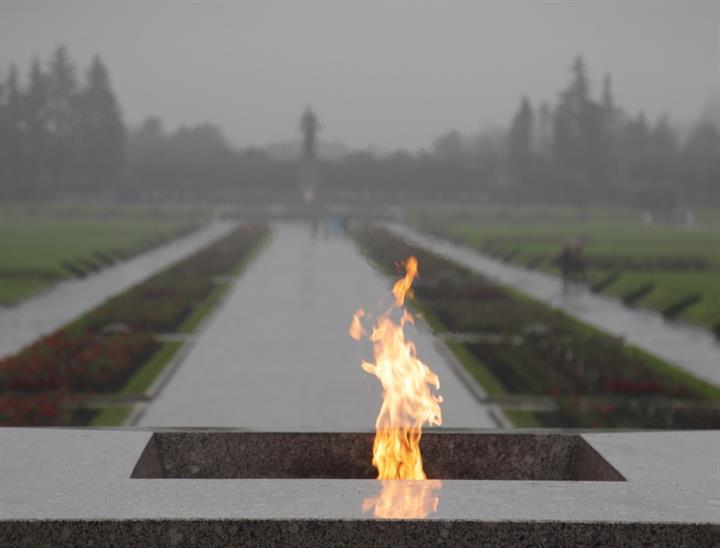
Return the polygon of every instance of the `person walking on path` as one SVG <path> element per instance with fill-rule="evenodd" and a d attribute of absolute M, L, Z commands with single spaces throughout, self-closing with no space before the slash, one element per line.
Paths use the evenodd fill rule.
<path fill-rule="evenodd" d="M 563 291 L 568 292 L 571 288 L 573 284 L 579 284 L 585 282 L 585 262 L 583 252 L 582 243 L 577 240 L 566 241 L 563 247 L 562 251 L 555 261 L 561 271 L 563 282 Z"/>

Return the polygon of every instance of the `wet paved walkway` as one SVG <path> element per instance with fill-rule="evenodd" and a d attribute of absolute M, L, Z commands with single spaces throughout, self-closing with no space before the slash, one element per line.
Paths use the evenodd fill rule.
<path fill-rule="evenodd" d="M 284 224 L 275 227 L 272 243 L 248 268 L 157 400 L 148 407 L 140 422 L 146 426 L 190 426 L 243 427 L 271 431 L 336 431 L 372 430 L 381 400 L 380 382 L 360 368 L 361 359 L 372 358 L 370 346 L 352 341 L 347 331 L 353 313 L 359 306 L 372 311 L 378 300 L 388 297 L 391 281 L 373 270 L 348 240 L 313 238 L 308 226 Z M 406 332 L 416 343 L 418 356 L 439 374 L 443 398 L 443 425 L 451 427 L 491 427 L 495 424 L 488 414 L 454 374 L 435 348 L 435 339 L 428 333 L 413 329 Z"/>
<path fill-rule="evenodd" d="M 589 324 L 621 337 L 627 341 L 652 353 L 706 380 L 720 385 L 720 343 L 706 330 L 683 324 L 667 322 L 660 314 L 648 310 L 628 308 L 617 300 L 594 294 L 584 290 L 565 294 L 557 277 L 506 264 L 466 247 L 441 239 L 423 234 L 404 225 L 388 224 L 389 229 L 403 238 L 439 253 L 455 261 L 553 306 Z"/>
<path fill-rule="evenodd" d="M 135 257 L 104 269 L 85 278 L 66 280 L 16 306 L 0 308 L 0 357 L 14 353 L 38 338 L 53 331 L 111 297 L 188 255 L 230 231 L 234 224 L 218 221 L 199 230 Z"/>

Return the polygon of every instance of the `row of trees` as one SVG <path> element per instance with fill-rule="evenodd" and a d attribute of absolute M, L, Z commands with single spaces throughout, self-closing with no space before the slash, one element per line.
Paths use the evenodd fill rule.
<path fill-rule="evenodd" d="M 578 57 L 572 65 L 572 79 L 554 106 L 544 102 L 535 110 L 527 98 L 523 98 L 507 134 L 507 150 L 504 173 L 509 179 L 511 191 L 535 199 L 565 199 L 576 203 L 599 202 L 608 203 L 631 200 L 653 207 L 667 208 L 720 199 L 720 131 L 710 120 L 701 122 L 682 140 L 665 115 L 651 124 L 642 113 L 632 116 L 616 105 L 613 95 L 610 76 L 605 77 L 599 99 L 593 99 L 583 59 Z"/>
<path fill-rule="evenodd" d="M 329 167 L 331 184 L 388 193 L 407 200 L 417 194 L 427 199 L 474 199 L 484 197 L 492 200 L 576 204 L 632 204 L 668 211 L 696 204 L 720 204 L 720 122 L 706 118 L 688 131 L 681 131 L 671 125 L 666 115 L 651 123 L 643 113 L 630 115 L 615 102 L 610 75 L 605 76 L 598 98 L 593 95 L 583 58 L 577 57 L 571 67 L 571 78 L 554 103 L 544 102 L 535 107 L 527 97 L 523 97 L 516 113 L 506 128 L 489 129 L 476 136 L 464 136 L 454 130 L 436 138 L 431 151 L 412 155 L 402 151 L 381 158 L 355 153 Z"/>
<path fill-rule="evenodd" d="M 418 199 L 490 199 L 576 203 L 636 203 L 660 209 L 695 203 L 720 203 L 720 132 L 711 122 L 703 122 L 687 134 L 680 135 L 665 116 L 650 124 L 642 114 L 631 116 L 616 104 L 608 75 L 597 98 L 593 96 L 583 60 L 578 57 L 572 65 L 570 81 L 554 104 L 543 103 L 536 107 L 525 97 L 506 129 L 489 130 L 471 138 L 452 131 L 437 138 L 432 150 L 413 154 L 401 150 L 385 156 L 358 151 L 333 159 L 321 157 L 317 171 L 322 182 L 321 194 L 330 199 L 376 199 L 399 201 Z M 278 200 L 299 199 L 297 161 L 259 149 L 235 151 L 218 127 L 207 123 L 166 132 L 158 118 L 149 118 L 138 128 L 126 131 L 104 64 L 95 57 L 81 82 L 65 49 L 60 46 L 45 65 L 35 59 L 23 78 L 13 66 L 0 80 L 0 198 L 25 199 L 84 194 L 147 196 L 208 197 L 242 192 L 243 199 Z"/>
<path fill-rule="evenodd" d="M 4 77 L 0 77 L 0 197 L 12 199 L 28 199 L 65 193 L 77 193 L 115 191 L 123 178 L 126 165 L 126 133 L 115 96 L 111 88 L 107 70 L 99 58 L 94 58 L 83 79 L 79 79 L 76 69 L 65 48 L 59 47 L 46 64 L 34 59 L 24 78 L 15 66 L 11 66 Z"/>
<path fill-rule="evenodd" d="M 183 126 L 172 132 L 165 131 L 160 118 L 150 117 L 137 128 L 129 131 L 128 189 L 138 196 L 169 196 L 180 199 L 205 198 L 221 198 L 226 194 L 242 194 L 242 199 L 254 198 L 261 201 L 270 199 L 286 200 L 298 195 L 297 155 L 293 160 L 278 160 L 259 149 L 236 150 L 229 144 L 220 127 L 206 123 L 188 127 Z"/>

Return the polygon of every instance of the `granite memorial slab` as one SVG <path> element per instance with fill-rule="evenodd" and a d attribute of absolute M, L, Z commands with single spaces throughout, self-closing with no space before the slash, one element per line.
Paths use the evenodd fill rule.
<path fill-rule="evenodd" d="M 0 546 L 51 546 L 66 545 L 169 546 L 262 545 L 331 546 L 522 545 L 568 546 L 587 545 L 720 546 L 720 432 L 638 432 L 592 433 L 541 431 L 430 431 L 422 439 L 428 481 L 374 481 L 370 459 L 373 433 L 270 433 L 223 430 L 119 430 L 31 429 L 0 429 Z M 379 514 L 377 503 L 391 490 L 403 500 L 430 493 L 434 502 L 426 512 L 387 519 Z"/>

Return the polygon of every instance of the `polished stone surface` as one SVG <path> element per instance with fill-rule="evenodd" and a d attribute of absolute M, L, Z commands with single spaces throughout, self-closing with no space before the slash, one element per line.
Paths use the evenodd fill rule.
<path fill-rule="evenodd" d="M 368 342 L 358 343 L 347 334 L 353 313 L 361 307 L 368 311 L 385 309 L 377 305 L 389 306 L 392 280 L 376 272 L 342 235 L 330 236 L 321 229 L 313 236 L 310 224 L 275 225 L 271 243 L 249 266 L 225 300 L 170 381 L 140 419 L 142 426 L 243 427 L 269 431 L 347 431 L 372 429 L 381 403 L 381 387 L 376 378 L 364 372 L 359 365 L 363 359 L 372 359 L 372 350 Z M 437 347 L 439 343 L 426 328 L 406 328 L 408 338 L 416 343 L 418 357 L 439 374 L 441 385 L 443 425 L 453 427 L 492 427 L 496 421 L 452 369 Z"/>
<path fill-rule="evenodd" d="M 150 431 L 46 429 L 0 429 L 0 544 L 54 545 L 87 542 L 138 546 L 144 544 L 268 544 L 287 542 L 306 545 L 376 543 L 383 545 L 432 545 L 443 539 L 450 545 L 469 543 L 500 544 L 514 542 L 554 545 L 600 544 L 631 545 L 714 546 L 720 541 L 720 432 L 643 432 L 582 434 L 583 439 L 622 475 L 627 481 L 555 481 L 443 480 L 436 485 L 429 482 L 382 482 L 358 479 L 131 479 L 132 471 L 151 437 Z M 417 521 L 407 516 L 402 521 L 378 519 L 363 503 L 382 494 L 388 483 L 414 494 L 420 487 L 431 485 L 438 507 Z"/>
<path fill-rule="evenodd" d="M 233 229 L 234 223 L 216 221 L 208 226 L 130 259 L 105 268 L 84 278 L 66 280 L 58 283 L 51 288 L 13 307 L 0 307 L 0 357 L 14 353 L 38 338 L 52 332 L 113 296 L 196 251 Z"/>
<path fill-rule="evenodd" d="M 413 243 L 420 245 L 443 255 L 456 262 L 525 293 L 589 324 L 623 338 L 628 342 L 646 350 L 712 383 L 720 384 L 720 343 L 708 330 L 680 323 L 670 323 L 655 311 L 625 307 L 620 301 L 585 291 L 564 293 L 557 277 L 504 263 L 464 246 L 421 233 L 404 225 L 387 224 L 391 231 Z"/>

